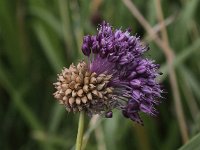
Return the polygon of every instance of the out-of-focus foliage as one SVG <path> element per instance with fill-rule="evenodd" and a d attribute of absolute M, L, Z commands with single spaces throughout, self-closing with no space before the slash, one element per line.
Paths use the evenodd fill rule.
<path fill-rule="evenodd" d="M 180 148 L 180 150 L 198 150 L 200 146 L 199 139 L 200 141 L 200 134 L 199 134 L 194 137 L 187 143 Z"/>
<path fill-rule="evenodd" d="M 73 149 L 75 142 L 78 120 L 78 114 L 68 114 L 53 98 L 52 94 L 54 90 L 52 84 L 56 79 L 56 75 L 64 66 L 68 67 L 71 62 L 83 59 L 81 52 L 81 47 L 83 35 L 95 33 L 97 25 L 103 20 L 107 21 L 116 28 L 120 27 L 123 29 L 130 27 L 133 34 L 138 33 L 144 40 L 150 44 L 151 51 L 147 54 L 161 64 L 161 71 L 165 72 L 161 79 L 167 94 L 162 95 L 165 97 L 159 108 L 159 116 L 155 118 L 143 116 L 145 126 L 143 127 L 123 118 L 121 114 L 116 112 L 112 119 L 103 119 L 91 128 L 88 124 L 90 120 L 88 116 L 86 127 L 87 133 L 90 137 L 86 146 L 86 150 L 126 150 L 134 149 L 143 150 L 170 150 L 177 149 L 182 146 L 184 150 L 194 149 L 190 145 L 198 142 L 199 137 L 192 139 L 191 138 L 200 132 L 200 81 L 199 77 L 200 73 L 200 19 L 199 15 L 200 5 L 200 0 L 162 0 L 162 10 L 165 18 L 171 19 L 167 25 L 167 29 L 170 45 L 174 51 L 175 55 L 175 60 L 173 64 L 175 68 L 178 81 L 178 86 L 181 97 L 181 101 L 190 139 L 188 146 L 183 146 L 180 131 L 177 119 L 176 110 L 169 80 L 166 59 L 164 54 L 154 41 L 149 40 L 149 35 L 131 13 L 121 0 L 14 0 L 0 0 L 0 122 L 1 126 L 0 131 L 0 149 L 5 150 L 18 149 L 22 150 L 33 149 Z M 158 29 L 158 20 L 155 6 L 157 1 L 153 0 L 134 0 L 133 2 L 154 29 Z"/>

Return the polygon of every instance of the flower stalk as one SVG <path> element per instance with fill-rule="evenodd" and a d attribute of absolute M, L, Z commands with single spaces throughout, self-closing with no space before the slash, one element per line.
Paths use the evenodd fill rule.
<path fill-rule="evenodd" d="M 82 112 L 84 111 L 80 112 L 79 120 L 78 129 L 76 143 L 76 149 L 74 150 L 81 150 L 82 142 L 83 138 L 84 124 L 84 112 Z"/>

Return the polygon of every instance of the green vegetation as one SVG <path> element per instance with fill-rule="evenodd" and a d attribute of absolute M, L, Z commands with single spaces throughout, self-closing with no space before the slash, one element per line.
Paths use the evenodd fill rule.
<path fill-rule="evenodd" d="M 159 112 L 159 117 L 153 118 L 143 115 L 144 127 L 123 118 L 120 113 L 115 112 L 113 119 L 103 119 L 86 117 L 85 126 L 85 132 L 83 146 L 87 150 L 129 150 L 133 149 L 144 150 L 172 150 L 176 149 L 185 150 L 195 150 L 200 149 L 200 74 L 200 19 L 199 14 L 200 4 L 200 0 L 162 0 L 160 5 L 159 0 L 64 0 L 0 0 L 0 122 L 1 126 L 0 131 L 0 150 L 12 150 L 16 149 L 23 150 L 35 149 L 48 150 L 67 150 L 74 149 L 78 123 L 78 114 L 67 113 L 64 108 L 55 101 L 52 95 L 54 91 L 52 83 L 56 81 L 56 75 L 64 66 L 68 67 L 73 61 L 77 61 L 84 58 L 81 52 L 81 47 L 83 35 L 90 34 L 94 34 L 98 23 L 105 20 L 115 27 L 125 29 L 129 27 L 132 29 L 132 33 L 141 35 L 144 41 L 150 45 L 151 51 L 146 55 L 151 57 L 161 64 L 161 70 L 164 74 L 160 79 L 164 86 L 165 91 L 167 91 L 161 104 L 158 108 Z M 142 16 L 138 14 L 134 6 L 139 10 Z M 140 21 L 144 17 L 147 22 Z M 162 13 L 164 17 L 164 23 L 159 23 L 163 20 Z M 167 31 L 167 36 L 165 33 L 165 28 Z"/>

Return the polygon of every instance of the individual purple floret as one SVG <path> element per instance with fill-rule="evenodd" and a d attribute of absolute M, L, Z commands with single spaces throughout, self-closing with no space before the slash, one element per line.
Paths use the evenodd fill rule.
<path fill-rule="evenodd" d="M 88 66 L 90 71 L 99 74 L 105 74 L 112 75 L 112 77 L 107 85 L 114 89 L 111 97 L 112 101 L 111 108 L 117 108 L 121 110 L 124 116 L 138 123 L 142 124 L 142 121 L 139 115 L 140 112 L 142 112 L 152 116 L 156 116 L 157 112 L 154 107 L 155 105 L 159 104 L 158 98 L 161 98 L 162 91 L 160 86 L 156 79 L 159 74 L 158 70 L 160 65 L 155 64 L 154 61 L 144 58 L 144 54 L 149 48 L 148 46 L 144 46 L 140 40 L 140 36 L 131 36 L 129 30 L 122 31 L 121 29 L 114 30 L 108 23 L 104 22 L 99 27 L 97 35 L 90 36 L 90 35 L 85 36 L 83 40 L 82 50 L 85 56 L 89 58 Z M 109 118 L 112 117 L 111 109 L 105 116 Z"/>

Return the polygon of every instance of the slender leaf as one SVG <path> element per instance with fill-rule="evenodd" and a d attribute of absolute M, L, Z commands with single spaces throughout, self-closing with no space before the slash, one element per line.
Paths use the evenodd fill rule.
<path fill-rule="evenodd" d="M 180 150 L 199 150 L 200 148 L 200 141 L 199 143 L 200 139 L 200 133 L 195 136 L 188 142 L 179 149 Z"/>

